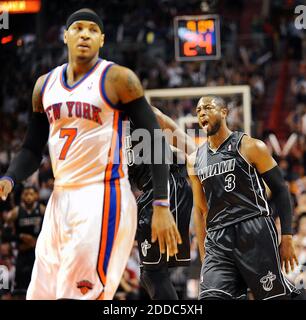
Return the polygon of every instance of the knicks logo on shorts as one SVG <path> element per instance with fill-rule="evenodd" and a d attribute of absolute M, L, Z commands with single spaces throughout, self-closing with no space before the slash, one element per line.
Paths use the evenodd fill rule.
<path fill-rule="evenodd" d="M 84 296 L 89 290 L 93 289 L 93 284 L 89 281 L 87 280 L 83 280 L 77 283 L 77 288 L 80 289 L 81 292 Z"/>
<path fill-rule="evenodd" d="M 270 270 L 267 275 L 261 278 L 260 281 L 262 283 L 263 287 L 264 290 L 269 292 L 270 291 L 273 289 L 273 282 L 276 278 L 276 274 L 275 276 Z"/>

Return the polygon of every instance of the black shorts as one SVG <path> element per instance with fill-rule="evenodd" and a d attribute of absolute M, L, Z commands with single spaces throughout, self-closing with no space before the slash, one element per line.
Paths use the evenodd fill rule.
<path fill-rule="evenodd" d="M 151 242 L 151 219 L 153 211 L 152 205 L 153 197 L 153 190 L 151 189 L 146 191 L 137 199 L 138 211 L 138 218 L 137 237 L 141 266 L 147 269 L 151 269 L 159 268 L 162 264 L 166 264 L 170 267 L 183 266 L 189 265 L 190 261 L 190 250 L 189 227 L 190 219 L 193 203 L 192 191 L 186 179 L 181 177 L 177 178 L 172 174 L 170 174 L 170 208 L 176 222 L 182 238 L 182 244 L 178 245 L 178 253 L 174 256 L 167 259 L 167 255 L 160 253 L 158 241 L 154 243 Z"/>
<path fill-rule="evenodd" d="M 208 232 L 205 242 L 206 255 L 202 266 L 200 284 L 199 299 L 246 299 L 247 289 L 248 287 L 253 294 L 255 299 L 282 299 L 287 297 L 292 294 L 299 293 L 289 281 L 284 276 L 281 270 L 280 258 L 278 248 L 278 241 L 277 232 L 272 217 L 267 217 L 259 216 L 230 226 L 219 230 Z"/>

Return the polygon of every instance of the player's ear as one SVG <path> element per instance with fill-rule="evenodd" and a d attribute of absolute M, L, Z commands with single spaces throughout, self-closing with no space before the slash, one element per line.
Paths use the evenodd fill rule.
<path fill-rule="evenodd" d="M 64 35 L 63 40 L 66 45 L 67 43 L 67 30 L 64 30 Z"/>
<path fill-rule="evenodd" d="M 226 108 L 222 108 L 221 113 L 222 111 L 222 118 L 226 119 L 225 118 L 227 117 L 228 113 L 228 109 Z"/>
<path fill-rule="evenodd" d="M 104 44 L 105 34 L 102 34 L 101 37 L 100 43 L 100 47 L 103 47 Z"/>

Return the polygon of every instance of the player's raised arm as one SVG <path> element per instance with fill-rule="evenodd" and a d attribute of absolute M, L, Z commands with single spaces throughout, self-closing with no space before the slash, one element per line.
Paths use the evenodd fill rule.
<path fill-rule="evenodd" d="M 281 171 L 275 160 L 273 158 L 264 142 L 247 136 L 244 136 L 241 145 L 241 152 L 246 158 L 257 170 L 271 191 L 276 210 L 280 218 L 281 226 L 281 232 L 282 236 L 281 240 L 280 249 L 282 264 L 285 268 L 286 272 L 289 272 L 289 263 L 293 271 L 295 262 L 299 264 L 295 253 L 292 240 L 292 209 L 289 192 Z"/>
<path fill-rule="evenodd" d="M 142 86 L 137 76 L 130 69 L 116 65 L 114 65 L 107 72 L 105 83 L 105 90 L 108 97 L 114 105 L 120 105 L 120 109 L 124 110 L 132 121 L 136 129 L 141 128 L 145 129 L 150 133 L 151 141 L 151 150 L 152 160 L 156 151 L 162 151 L 162 146 L 156 148 L 156 142 L 160 143 L 164 138 L 160 136 L 161 132 L 157 131 L 160 127 L 152 109 L 145 98 Z M 161 154 L 161 164 L 156 164 L 152 161 L 151 169 L 152 171 L 153 193 L 154 200 L 153 205 L 154 209 L 152 219 L 152 242 L 158 239 L 161 253 L 165 253 L 167 245 L 169 255 L 172 256 L 178 252 L 177 243 L 181 243 L 181 238 L 176 226 L 174 219 L 169 209 L 168 189 L 169 169 L 165 161 L 165 154 Z"/>
<path fill-rule="evenodd" d="M 202 186 L 195 172 L 194 167 L 196 152 L 195 152 L 188 157 L 187 167 L 188 173 L 191 183 L 193 194 L 193 205 L 194 223 L 201 261 L 204 261 L 205 254 L 205 250 L 204 243 L 206 235 L 206 218 L 208 210 L 207 207 L 205 197 Z"/>
<path fill-rule="evenodd" d="M 36 83 L 33 91 L 32 102 L 33 111 L 29 123 L 28 127 L 21 149 L 11 162 L 7 171 L 0 181 L 0 196 L 2 200 L 6 200 L 7 196 L 12 190 L 15 184 L 26 179 L 38 169 L 42 158 L 42 153 L 48 139 L 49 131 L 49 125 L 48 120 L 43 108 L 41 95 L 44 82 L 45 82 L 46 75 L 39 77 Z"/>

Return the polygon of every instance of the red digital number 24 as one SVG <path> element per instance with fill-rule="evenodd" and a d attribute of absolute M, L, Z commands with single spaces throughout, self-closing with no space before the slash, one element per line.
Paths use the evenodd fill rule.
<path fill-rule="evenodd" d="M 183 50 L 185 56 L 196 56 L 198 53 L 196 49 L 197 45 L 198 46 L 204 49 L 206 54 L 211 55 L 213 50 L 212 45 L 212 38 L 211 34 L 206 34 L 205 38 L 197 42 L 195 41 L 188 41 L 184 43 Z"/>

